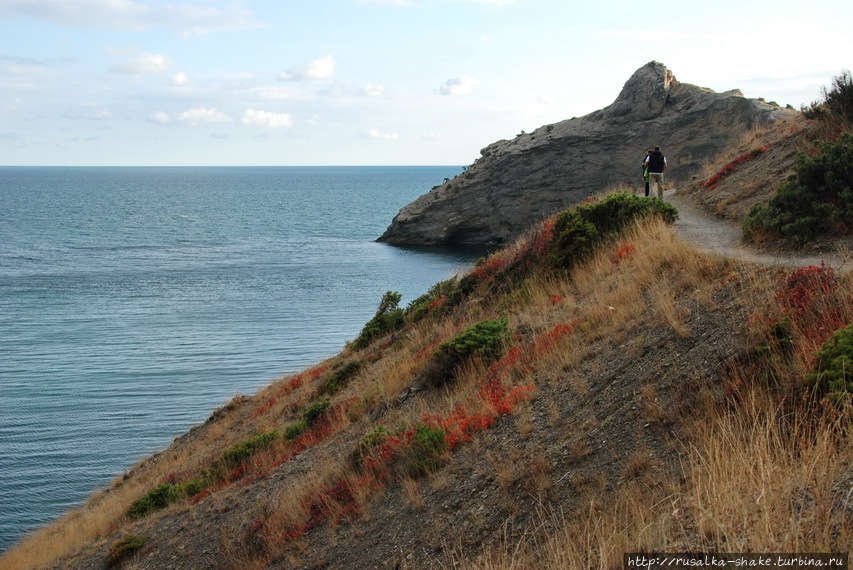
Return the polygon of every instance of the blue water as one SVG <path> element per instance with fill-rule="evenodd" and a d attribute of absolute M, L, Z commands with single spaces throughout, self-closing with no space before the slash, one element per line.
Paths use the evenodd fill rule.
<path fill-rule="evenodd" d="M 402 206 L 461 169 L 456 167 L 48 168 L 0 167 L 0 550 L 84 500 L 145 455 L 168 446 L 174 436 L 199 423 L 237 393 L 250 394 L 284 374 L 297 371 L 340 351 L 372 316 L 384 291 L 400 291 L 407 303 L 472 260 L 472 253 L 396 248 L 374 242 Z"/>

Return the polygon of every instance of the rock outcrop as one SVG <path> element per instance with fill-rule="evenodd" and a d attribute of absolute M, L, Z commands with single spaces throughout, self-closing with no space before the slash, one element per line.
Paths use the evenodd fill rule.
<path fill-rule="evenodd" d="M 799 112 L 745 97 L 737 89 L 718 94 L 712 90 L 678 82 L 670 70 L 658 62 L 650 62 L 635 72 L 611 105 L 588 115 L 541 127 L 530 133 L 522 133 L 514 139 L 498 141 L 484 148 L 479 159 L 461 174 L 439 186 L 401 209 L 379 241 L 399 245 L 503 245 L 513 240 L 532 224 L 556 212 L 581 202 L 588 196 L 615 187 L 628 185 L 639 190 L 642 183 L 640 164 L 649 146 L 660 145 L 668 159 L 667 185 L 690 179 L 698 173 L 703 162 L 712 159 L 727 147 L 734 145 L 750 130 L 769 125 Z"/>

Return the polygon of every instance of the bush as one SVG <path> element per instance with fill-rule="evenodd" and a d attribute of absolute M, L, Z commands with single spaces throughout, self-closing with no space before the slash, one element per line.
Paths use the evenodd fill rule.
<path fill-rule="evenodd" d="M 317 402 L 308 407 L 303 413 L 303 418 L 308 426 L 314 425 L 321 416 L 324 415 L 331 406 L 330 400 L 326 399 L 319 402 Z"/>
<path fill-rule="evenodd" d="M 830 113 L 842 119 L 848 123 L 853 123 L 853 78 L 849 70 L 842 70 L 841 74 L 833 78 L 832 88 L 828 91 L 825 87 L 821 90 L 825 100 L 825 104 Z"/>
<path fill-rule="evenodd" d="M 401 468 L 404 475 L 413 478 L 417 478 L 433 472 L 441 465 L 442 457 L 448 449 L 445 433 L 443 429 L 420 424 L 415 429 L 411 444 L 405 451 L 405 459 Z"/>
<path fill-rule="evenodd" d="M 234 445 L 225 452 L 220 460 L 230 467 L 235 467 L 245 461 L 259 450 L 265 449 L 271 447 L 274 442 L 282 436 L 276 429 L 269 432 L 258 434 L 241 442 Z"/>
<path fill-rule="evenodd" d="M 791 242 L 809 241 L 820 235 L 833 233 L 844 234 L 853 231 L 853 133 L 843 133 L 837 142 L 824 143 L 821 148 L 821 152 L 813 157 L 802 154 L 798 157 L 795 174 L 789 177 L 788 181 L 779 187 L 777 194 L 767 205 L 754 204 L 746 218 L 743 227 L 746 236 L 755 241 L 760 241 L 768 234 L 780 236 Z"/>
<path fill-rule="evenodd" d="M 158 486 L 151 490 L 143 497 L 135 501 L 132 504 L 127 513 L 129 517 L 136 519 L 142 518 L 150 514 L 166 507 L 179 499 L 179 495 L 177 487 L 169 482 Z"/>
<path fill-rule="evenodd" d="M 382 445 L 391 434 L 384 425 L 380 425 L 369 433 L 364 436 L 360 441 L 358 445 L 351 455 L 351 459 L 354 466 L 359 467 L 363 465 L 364 459 L 372 454 L 376 448 Z"/>
<path fill-rule="evenodd" d="M 601 244 L 616 235 L 631 222 L 651 216 L 659 216 L 668 223 L 673 223 L 678 217 L 677 211 L 673 206 L 658 199 L 643 198 L 627 192 L 613 193 L 598 202 L 581 205 L 563 212 L 558 215 L 551 244 L 552 257 L 558 266 L 567 269 L 586 258 Z"/>
<path fill-rule="evenodd" d="M 333 394 L 342 388 L 363 366 L 363 361 L 355 360 L 339 366 L 330 375 L 326 382 L 320 388 L 320 393 Z"/>
<path fill-rule="evenodd" d="M 109 550 L 105 561 L 108 568 L 116 567 L 122 564 L 126 560 L 133 556 L 148 543 L 149 537 L 136 535 L 128 535 L 113 544 Z"/>
<path fill-rule="evenodd" d="M 284 431 L 283 436 L 286 440 L 291 441 L 303 434 L 307 431 L 308 425 L 304 419 L 300 421 L 286 427 Z"/>
<path fill-rule="evenodd" d="M 432 359 L 420 377 L 425 385 L 437 386 L 442 385 L 452 379 L 458 367 L 472 357 L 478 355 L 486 361 L 492 361 L 500 357 L 504 350 L 505 344 L 509 338 L 508 318 L 497 318 L 486 320 L 478 323 L 454 338 L 441 344 Z"/>
<path fill-rule="evenodd" d="M 359 335 L 352 344 L 352 348 L 359 350 L 365 348 L 375 339 L 383 335 L 403 327 L 405 312 L 397 306 L 402 298 L 401 293 L 389 291 L 383 295 L 376 313 L 374 317 L 365 324 Z"/>
<path fill-rule="evenodd" d="M 849 392 L 853 392 L 853 323 L 837 331 L 827 339 L 818 353 L 815 365 L 815 372 L 809 375 L 809 379 L 815 383 L 820 393 L 827 395 L 831 400 L 842 401 Z"/>

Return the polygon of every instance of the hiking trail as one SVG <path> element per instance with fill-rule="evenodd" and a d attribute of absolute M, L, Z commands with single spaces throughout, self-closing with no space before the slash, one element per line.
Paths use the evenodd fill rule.
<path fill-rule="evenodd" d="M 712 215 L 690 201 L 689 197 L 678 194 L 677 190 L 666 190 L 663 197 L 678 209 L 679 217 L 675 224 L 678 235 L 688 242 L 702 250 L 764 265 L 806 266 L 811 265 L 819 266 L 822 262 L 840 272 L 849 272 L 853 266 L 853 252 L 850 247 L 850 242 L 838 246 L 834 252 L 812 253 L 799 251 L 783 252 L 760 252 L 743 242 L 740 222 Z"/>

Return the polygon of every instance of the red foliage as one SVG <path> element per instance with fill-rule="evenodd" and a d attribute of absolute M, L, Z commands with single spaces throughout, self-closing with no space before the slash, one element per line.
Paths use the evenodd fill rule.
<path fill-rule="evenodd" d="M 702 184 L 703 187 L 715 189 L 717 184 L 721 179 L 735 170 L 736 170 L 738 165 L 746 161 L 756 158 L 769 149 L 770 145 L 757 148 L 749 152 L 738 157 L 729 163 L 723 166 L 723 168 Z"/>
<path fill-rule="evenodd" d="M 803 335 L 802 350 L 807 354 L 811 354 L 835 331 L 844 325 L 841 310 L 833 298 L 837 286 L 833 268 L 827 267 L 822 263 L 819 267 L 814 265 L 798 268 L 786 277 L 782 287 L 776 292 L 775 297 L 777 301 Z"/>
<path fill-rule="evenodd" d="M 632 259 L 635 252 L 635 246 L 632 244 L 622 243 L 620 249 L 616 252 L 614 256 L 611 260 L 611 263 L 618 266 L 623 261 Z"/>
<path fill-rule="evenodd" d="M 267 414 L 272 407 L 278 402 L 278 398 L 272 398 L 261 405 L 252 413 L 251 418 L 256 418 L 262 415 Z"/>
<path fill-rule="evenodd" d="M 480 262 L 471 274 L 483 281 L 488 281 L 511 268 L 521 265 L 532 263 L 538 260 L 548 252 L 553 237 L 556 218 L 549 218 L 531 232 L 512 246 L 503 249 Z"/>

